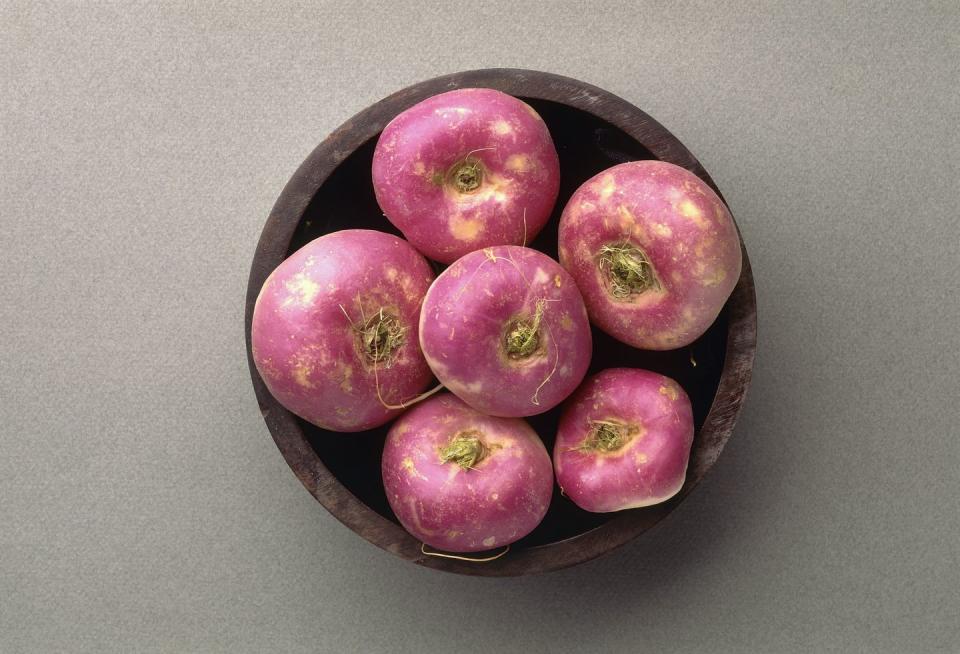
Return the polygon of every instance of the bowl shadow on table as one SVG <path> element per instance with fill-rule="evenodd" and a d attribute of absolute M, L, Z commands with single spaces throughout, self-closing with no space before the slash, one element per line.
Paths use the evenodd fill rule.
<path fill-rule="evenodd" d="M 561 186 L 553 216 L 531 245 L 556 259 L 559 217 L 568 199 L 583 182 L 606 167 L 627 161 L 653 158 L 649 151 L 615 127 L 591 115 L 553 102 L 529 100 L 551 127 L 561 163 Z M 690 394 L 698 433 L 716 394 L 723 366 L 727 327 L 725 310 L 707 332 L 689 347 L 666 352 L 640 351 L 622 344 L 594 328 L 594 356 L 588 375 L 610 367 L 637 367 L 656 371 L 676 379 Z M 376 201 L 369 172 L 376 141 L 374 137 L 346 158 L 314 196 L 291 242 L 290 253 L 321 234 L 344 228 L 376 229 L 400 235 L 384 217 Z M 389 520 L 396 521 L 385 496 L 380 475 L 379 464 L 387 427 L 351 435 L 332 434 L 301 421 L 301 426 L 312 447 L 337 479 L 364 504 Z M 605 524 L 615 514 L 593 514 L 580 510 L 556 488 L 548 515 L 536 530 L 512 546 L 516 549 L 544 546 L 578 536 Z M 529 419 L 551 452 L 561 407 Z"/>

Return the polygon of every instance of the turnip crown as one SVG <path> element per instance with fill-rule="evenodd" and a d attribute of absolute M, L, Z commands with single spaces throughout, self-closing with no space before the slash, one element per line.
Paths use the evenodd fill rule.
<path fill-rule="evenodd" d="M 535 311 L 531 318 L 517 318 L 508 322 L 504 338 L 504 347 L 510 359 L 524 359 L 534 354 L 538 349 L 540 345 L 539 331 L 546 304 L 545 300 L 538 300 Z"/>
<path fill-rule="evenodd" d="M 449 443 L 440 449 L 440 458 L 443 463 L 452 462 L 465 470 L 474 468 L 487 454 L 489 450 L 480 437 L 481 433 L 477 430 L 467 430 L 456 434 Z"/>
<path fill-rule="evenodd" d="M 408 328 L 401 323 L 399 319 L 390 312 L 382 308 L 370 317 L 353 325 L 358 337 L 358 348 L 367 362 L 373 364 L 384 364 L 389 365 L 393 358 L 394 353 L 403 345 Z"/>
<path fill-rule="evenodd" d="M 481 186 L 484 176 L 484 171 L 483 166 L 479 159 L 469 155 L 453 166 L 449 174 L 450 183 L 455 189 L 461 193 L 470 193 L 476 190 Z"/>
<path fill-rule="evenodd" d="M 591 422 L 591 429 L 588 436 L 577 449 L 585 451 L 598 451 L 607 453 L 619 450 L 637 434 L 640 430 L 638 425 L 625 423 L 614 420 L 596 420 Z"/>
<path fill-rule="evenodd" d="M 597 258 L 599 270 L 603 273 L 609 293 L 616 299 L 625 300 L 632 296 L 641 294 L 651 288 L 656 289 L 661 288 L 650 260 L 642 249 L 626 241 L 621 241 L 616 243 L 603 245 L 600 249 Z"/>

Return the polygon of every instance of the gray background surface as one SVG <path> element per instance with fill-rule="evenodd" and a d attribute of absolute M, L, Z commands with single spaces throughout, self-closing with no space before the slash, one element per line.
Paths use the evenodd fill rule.
<path fill-rule="evenodd" d="M 960 354 L 960 232 L 958 212 L 960 4 L 941 3 L 769 3 L 539 4 L 514 1 L 435 5 L 394 1 L 386 11 L 350 5 L 221 5 L 217 10 L 178 5 L 0 2 L 0 325 L 0 651 L 7 652 L 903 652 L 960 652 Z M 315 144 L 350 115 L 403 86 L 445 72 L 491 66 L 529 67 L 577 77 L 619 94 L 659 119 L 693 150 L 724 190 L 748 244 L 758 284 L 760 345 L 752 390 L 733 440 L 705 482 L 673 515 L 642 539 L 605 558 L 562 572 L 525 579 L 471 579 L 425 570 L 391 557 L 342 527 L 302 489 L 273 444 L 256 408 L 243 353 L 242 311 L 248 267 L 262 223 L 287 178 Z"/>

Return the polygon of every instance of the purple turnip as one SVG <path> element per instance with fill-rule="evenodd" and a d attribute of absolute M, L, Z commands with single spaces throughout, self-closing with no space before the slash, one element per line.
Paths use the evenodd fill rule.
<path fill-rule="evenodd" d="M 420 322 L 420 343 L 427 362 L 442 384 L 472 407 L 490 415 L 516 417 L 533 415 L 551 409 L 573 392 L 582 380 L 590 361 L 592 341 L 588 318 L 580 293 L 570 275 L 551 258 L 535 250 L 517 246 L 498 246 L 471 253 L 456 261 L 437 278 L 425 296 Z"/>
<path fill-rule="evenodd" d="M 382 425 L 400 413 L 396 406 L 414 398 L 429 382 L 432 376 L 419 348 L 417 330 L 421 301 L 434 276 L 428 263 L 410 244 L 390 234 L 367 230 L 342 230 L 315 239 L 287 258 L 271 273 L 261 290 L 254 309 L 251 338 L 254 363 L 271 393 L 283 406 L 309 422 L 333 431 L 356 432 Z"/>
<path fill-rule="evenodd" d="M 542 521 L 550 503 L 553 485 L 551 462 L 546 449 L 533 429 L 523 419 L 491 417 L 477 412 L 452 395 L 446 393 L 426 400 L 406 412 L 391 427 L 386 440 L 381 466 L 385 491 L 391 507 L 405 529 L 427 545 L 450 552 L 474 552 L 508 545 L 532 531 Z"/>
<path fill-rule="evenodd" d="M 615 166 L 586 181 L 573 195 L 562 213 L 559 234 L 560 263 L 571 273 L 582 292 L 592 321 L 611 336 L 635 347 L 653 350 L 675 349 L 693 342 L 713 323 L 736 284 L 741 271 L 741 253 L 738 234 L 729 211 L 713 190 L 696 175 L 678 166 L 658 161 L 636 161 Z"/>
<path fill-rule="evenodd" d="M 448 264 L 471 251 L 494 245 L 527 243 L 546 224 L 555 203 L 559 187 L 559 160 L 548 130 L 538 113 L 525 103 L 509 95 L 490 89 L 473 88 L 450 91 L 429 98 L 402 112 L 385 127 L 375 149 L 372 170 L 374 191 L 385 215 L 417 249 L 432 259 Z"/>
<path fill-rule="evenodd" d="M 609 512 L 661 503 L 675 495 L 684 483 L 694 432 L 691 403 L 683 389 L 670 378 L 647 370 L 620 368 L 606 370 L 589 378 L 569 401 L 560 420 L 553 458 L 557 480 L 564 493 L 581 508 L 593 512 Z"/>

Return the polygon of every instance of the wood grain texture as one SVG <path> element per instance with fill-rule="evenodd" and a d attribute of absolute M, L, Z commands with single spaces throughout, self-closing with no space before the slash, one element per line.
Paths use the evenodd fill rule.
<path fill-rule="evenodd" d="M 308 491 L 340 521 L 371 542 L 407 560 L 444 571 L 483 576 L 521 575 L 554 570 L 589 560 L 622 545 L 656 524 L 692 491 L 715 462 L 730 437 L 749 385 L 756 345 L 756 303 L 752 273 L 745 246 L 740 280 L 719 319 L 693 346 L 662 354 L 634 351 L 595 331 L 594 371 L 615 365 L 645 367 L 676 378 L 693 400 L 697 429 L 687 479 L 679 494 L 662 505 L 606 515 L 584 513 L 557 492 L 545 522 L 501 559 L 479 564 L 422 555 L 419 542 L 401 528 L 387 509 L 379 473 L 379 454 L 385 432 L 383 428 L 362 434 L 331 434 L 303 422 L 281 407 L 267 390 L 254 365 L 250 345 L 251 317 L 257 294 L 270 272 L 298 246 L 327 232 L 348 227 L 363 227 L 396 232 L 378 210 L 369 178 L 369 163 L 377 135 L 394 116 L 428 96 L 457 88 L 489 87 L 523 98 L 537 108 L 552 131 L 561 159 L 562 189 L 551 222 L 532 245 L 556 257 L 556 219 L 573 190 L 596 172 L 622 161 L 655 158 L 683 166 L 698 175 L 720 193 L 712 179 L 686 147 L 655 120 L 626 101 L 596 87 L 569 78 L 533 71 L 510 69 L 486 69 L 438 77 L 401 90 L 357 114 L 332 133 L 305 160 L 286 185 L 267 219 L 252 263 L 246 299 L 246 337 L 249 368 L 262 415 L 282 455 Z M 530 420 L 550 448 L 559 411 L 555 410 Z"/>

